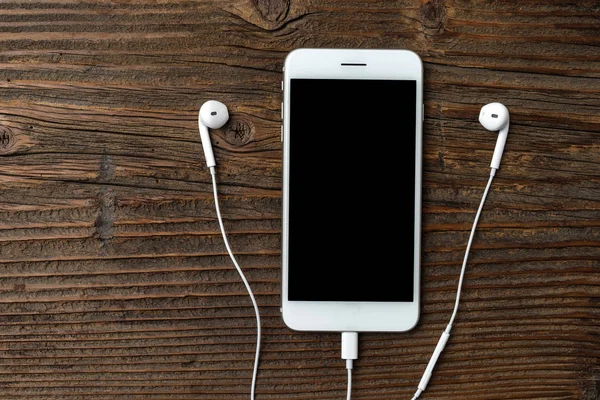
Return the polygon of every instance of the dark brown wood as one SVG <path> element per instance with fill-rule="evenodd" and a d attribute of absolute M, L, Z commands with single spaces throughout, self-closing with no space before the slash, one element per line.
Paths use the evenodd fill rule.
<path fill-rule="evenodd" d="M 248 399 L 256 330 L 251 302 L 225 251 L 216 221 L 210 176 L 205 166 L 197 130 L 197 112 L 203 102 L 214 97 L 228 104 L 232 118 L 225 127 L 213 133 L 222 210 L 232 246 L 255 291 L 263 320 L 264 340 L 256 399 L 345 399 L 346 372 L 339 356 L 339 334 L 290 332 L 279 317 L 281 170 L 280 114 L 282 63 L 288 51 L 301 47 L 408 48 L 420 54 L 425 64 L 423 308 L 420 324 L 408 334 L 362 334 L 354 376 L 353 399 L 410 399 L 450 314 L 468 234 L 487 179 L 495 137 L 476 122 L 481 105 L 500 100 L 511 109 L 511 129 L 502 165 L 490 192 L 471 253 L 460 309 L 453 333 L 423 399 L 600 399 L 600 7 L 597 1 L 482 1 L 478 0 L 346 1 L 240 0 L 228 1 L 141 1 L 0 1 L 0 399 L 153 399 Z M 388 147 L 398 142 L 384 134 L 371 138 Z M 393 195 L 394 181 L 381 195 Z"/>

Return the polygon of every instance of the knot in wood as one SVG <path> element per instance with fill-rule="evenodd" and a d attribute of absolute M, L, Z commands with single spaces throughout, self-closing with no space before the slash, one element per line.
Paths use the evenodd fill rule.
<path fill-rule="evenodd" d="M 290 5 L 290 0 L 253 0 L 254 5 L 255 7 L 263 17 L 265 20 L 272 22 L 278 22 L 283 21 L 286 17 L 288 13 Z"/>
<path fill-rule="evenodd" d="M 253 125 L 249 122 L 243 119 L 235 119 L 228 124 L 226 131 L 225 140 L 230 144 L 234 146 L 242 146 L 250 142 L 254 134 L 254 129 Z"/>
<path fill-rule="evenodd" d="M 4 125 L 0 125 L 0 155 L 3 155 L 11 153 L 11 149 L 13 148 L 16 141 L 15 139 L 15 135 L 9 127 Z"/>
<path fill-rule="evenodd" d="M 444 32 L 446 17 L 446 10 L 444 0 L 424 0 L 420 9 L 422 22 L 425 32 L 431 34 L 438 34 Z"/>

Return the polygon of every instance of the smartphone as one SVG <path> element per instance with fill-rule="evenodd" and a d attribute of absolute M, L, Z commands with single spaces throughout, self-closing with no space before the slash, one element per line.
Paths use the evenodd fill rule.
<path fill-rule="evenodd" d="M 423 69 L 420 57 L 412 51 L 375 49 L 297 49 L 287 55 L 284 66 L 282 117 L 283 167 L 282 256 L 282 317 L 288 328 L 303 331 L 376 331 L 393 332 L 410 330 L 417 324 L 420 311 L 421 198 L 422 174 Z"/>

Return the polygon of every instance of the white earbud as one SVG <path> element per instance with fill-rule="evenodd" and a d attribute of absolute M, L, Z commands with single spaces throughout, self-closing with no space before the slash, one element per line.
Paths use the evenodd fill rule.
<path fill-rule="evenodd" d="M 199 125 L 200 136 L 208 168 L 214 167 L 216 164 L 209 135 L 208 128 L 214 129 L 218 129 L 225 125 L 229 118 L 228 110 L 225 104 L 214 100 L 209 100 L 202 105 L 199 111 L 198 123 Z"/>
<path fill-rule="evenodd" d="M 490 103 L 482 107 L 479 117 L 479 121 L 487 130 L 494 131 L 499 131 L 499 133 L 491 164 L 491 168 L 498 169 L 500 165 L 500 163 L 507 138 L 509 127 L 509 122 L 510 118 L 508 109 L 503 104 L 495 102 L 496 103 Z"/>

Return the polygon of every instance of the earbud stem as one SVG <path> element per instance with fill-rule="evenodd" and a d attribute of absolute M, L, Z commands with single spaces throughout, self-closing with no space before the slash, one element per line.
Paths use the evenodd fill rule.
<path fill-rule="evenodd" d="M 208 128 L 201 123 L 199 123 L 199 128 L 200 136 L 204 152 L 207 165 L 210 168 L 216 166 L 216 163 L 210 139 Z"/>
<path fill-rule="evenodd" d="M 498 137 L 496 145 L 491 163 L 491 168 L 499 169 L 500 164 L 508 134 L 508 124 L 499 131 Z"/>

